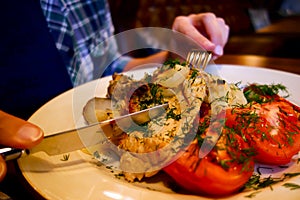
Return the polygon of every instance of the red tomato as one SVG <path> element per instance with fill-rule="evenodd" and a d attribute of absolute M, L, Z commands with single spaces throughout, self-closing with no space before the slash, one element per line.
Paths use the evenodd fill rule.
<path fill-rule="evenodd" d="M 278 96 L 277 93 L 278 86 L 258 86 L 252 85 L 247 95 L 252 98 L 252 102 L 247 105 L 226 110 L 225 125 L 216 120 L 211 125 L 209 120 L 210 110 L 208 103 L 200 111 L 200 124 L 199 128 L 200 132 L 192 143 L 182 155 L 172 163 L 164 168 L 164 171 L 168 173 L 181 187 L 195 194 L 221 196 L 232 194 L 242 188 L 252 175 L 254 166 L 254 159 L 259 162 L 267 164 L 285 164 L 291 161 L 292 156 L 296 154 L 300 149 L 300 108 L 285 99 Z M 199 157 L 201 142 L 207 136 L 215 136 L 214 129 L 208 129 L 209 125 L 215 127 L 217 131 L 222 125 L 221 136 L 212 150 L 203 158 Z M 256 99 L 256 103 L 253 99 Z"/>
<path fill-rule="evenodd" d="M 246 107 L 242 108 L 235 108 L 227 111 L 226 116 L 226 125 L 232 128 L 248 142 L 251 147 L 255 148 L 257 154 L 255 158 L 259 163 L 277 165 L 290 163 L 291 159 L 300 149 L 300 108 L 283 98 L 276 95 L 264 103 L 253 103 Z"/>
<path fill-rule="evenodd" d="M 247 156 L 242 150 L 249 149 L 246 143 L 237 135 L 229 131 L 223 131 L 217 143 L 212 150 L 205 157 L 201 158 L 199 156 L 200 147 L 199 142 L 199 138 L 194 140 L 187 149 L 177 160 L 164 168 L 164 171 L 172 177 L 176 182 L 179 185 L 186 190 L 195 194 L 205 195 L 222 196 L 231 194 L 242 188 L 243 186 L 249 179 L 253 173 L 254 163 L 251 157 Z"/>

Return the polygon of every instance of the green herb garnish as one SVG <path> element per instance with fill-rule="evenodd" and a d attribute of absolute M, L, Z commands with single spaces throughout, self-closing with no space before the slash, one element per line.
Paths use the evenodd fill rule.
<path fill-rule="evenodd" d="M 257 194 L 261 192 L 262 191 L 257 191 L 250 193 L 251 194 L 244 196 L 247 198 L 254 198 Z"/>
<path fill-rule="evenodd" d="M 59 160 L 63 161 L 68 161 L 70 157 L 70 154 L 64 154 L 62 159 Z"/>
<path fill-rule="evenodd" d="M 286 183 L 282 185 L 285 187 L 290 188 L 290 190 L 300 189 L 300 185 L 293 183 Z"/>
<path fill-rule="evenodd" d="M 174 59 L 176 60 L 170 59 L 172 60 L 168 60 L 164 62 L 165 67 L 166 66 L 169 66 L 170 68 L 174 68 L 176 64 L 183 66 L 186 66 L 186 62 L 182 62 L 182 63 L 178 60 L 180 59 Z"/>
<path fill-rule="evenodd" d="M 299 173 L 284 173 L 282 177 L 274 178 L 270 176 L 265 178 L 260 178 L 262 177 L 258 174 L 253 174 L 251 178 L 249 180 L 245 185 L 245 188 L 258 190 L 261 189 L 268 187 L 270 187 L 272 191 L 273 188 L 271 187 L 276 183 L 281 182 L 287 179 L 288 178 L 294 177 L 300 175 L 300 171 Z"/>
<path fill-rule="evenodd" d="M 174 113 L 175 109 L 176 108 L 170 108 L 170 109 L 167 113 L 167 119 L 171 118 L 177 120 L 177 121 L 181 119 L 181 114 L 178 114 Z"/>
<path fill-rule="evenodd" d="M 279 94 L 279 92 L 283 92 L 287 94 L 283 97 L 285 98 L 289 96 L 288 93 L 287 89 L 284 85 L 280 84 L 263 84 L 261 85 L 257 84 L 253 84 L 249 86 L 244 90 L 244 94 L 248 102 L 254 102 L 252 101 L 259 103 L 264 103 L 272 100 L 272 97 Z"/>

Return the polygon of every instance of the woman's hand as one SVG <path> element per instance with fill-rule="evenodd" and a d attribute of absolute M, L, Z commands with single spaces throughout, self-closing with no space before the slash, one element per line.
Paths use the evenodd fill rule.
<path fill-rule="evenodd" d="M 35 125 L 32 124 L 26 121 L 8 114 L 0 110 L 0 145 L 5 146 L 16 148 L 25 149 L 30 148 L 40 143 L 43 138 L 43 133 L 41 129 Z M 0 181 L 2 181 L 7 171 L 6 164 L 3 158 L 0 155 Z"/>
<path fill-rule="evenodd" d="M 184 34 L 193 39 L 198 44 L 203 48 L 208 51 L 212 51 L 214 55 L 214 59 L 218 58 L 219 56 L 223 55 L 223 49 L 228 40 L 229 32 L 229 27 L 222 18 L 217 17 L 212 13 L 203 13 L 199 14 L 192 14 L 188 16 L 180 16 L 176 17 L 173 23 L 172 29 L 179 32 Z"/>
<path fill-rule="evenodd" d="M 213 60 L 223 55 L 223 49 L 226 44 L 228 40 L 229 32 L 229 27 L 222 18 L 216 17 L 216 15 L 212 13 L 201 13 L 199 14 L 192 14 L 188 16 L 180 16 L 176 17 L 173 23 L 172 29 L 190 38 L 195 42 L 201 47 L 207 51 L 213 52 Z M 125 65 L 124 71 L 128 71 L 134 69 L 143 68 L 143 65 L 149 63 L 162 63 L 168 59 L 173 58 L 178 58 L 177 53 L 175 56 L 166 51 L 162 51 L 156 54 L 143 58 L 137 58 L 133 59 Z"/>

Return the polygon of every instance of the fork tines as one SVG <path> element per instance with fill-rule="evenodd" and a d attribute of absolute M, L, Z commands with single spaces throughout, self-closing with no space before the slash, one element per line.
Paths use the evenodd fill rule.
<path fill-rule="evenodd" d="M 212 52 L 208 51 L 200 50 L 192 50 L 188 53 L 186 61 L 188 64 L 194 66 L 192 67 L 198 68 L 202 70 L 204 70 L 209 62 L 212 56 Z"/>

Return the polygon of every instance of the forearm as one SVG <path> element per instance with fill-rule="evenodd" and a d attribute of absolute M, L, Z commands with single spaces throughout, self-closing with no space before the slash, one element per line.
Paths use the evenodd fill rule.
<path fill-rule="evenodd" d="M 168 58 L 169 57 L 169 53 L 166 51 L 162 51 L 160 52 L 144 58 L 135 58 L 128 62 L 124 69 L 124 71 L 128 71 L 134 69 L 146 68 L 146 64 L 154 63 L 158 63 L 161 64 L 165 62 Z"/>

